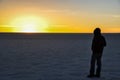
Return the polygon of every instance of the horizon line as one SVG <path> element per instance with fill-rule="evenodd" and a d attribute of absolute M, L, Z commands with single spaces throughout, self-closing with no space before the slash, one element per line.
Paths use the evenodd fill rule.
<path fill-rule="evenodd" d="M 0 34 L 94 34 L 90 32 L 79 32 L 81 33 L 75 32 L 0 32 Z M 103 32 L 100 34 L 120 34 L 120 32 Z"/>

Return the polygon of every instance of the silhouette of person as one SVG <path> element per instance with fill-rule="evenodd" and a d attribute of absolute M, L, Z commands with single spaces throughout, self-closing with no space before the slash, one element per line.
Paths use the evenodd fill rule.
<path fill-rule="evenodd" d="M 106 45 L 106 41 L 104 37 L 105 36 L 102 36 L 100 28 L 96 28 L 94 31 L 94 36 L 92 42 L 92 47 L 91 45 L 92 52 L 91 61 L 90 68 L 90 72 L 88 76 L 86 76 L 90 78 L 94 77 L 98 77 L 99 78 L 100 77 L 101 69 L 101 59 L 103 52 L 103 50 Z M 95 70 L 95 65 L 97 65 L 96 72 L 96 74 L 94 74 Z"/>

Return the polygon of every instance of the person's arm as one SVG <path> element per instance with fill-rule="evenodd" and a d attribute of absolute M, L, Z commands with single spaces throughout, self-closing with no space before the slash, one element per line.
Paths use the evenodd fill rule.
<path fill-rule="evenodd" d="M 105 38 L 103 36 L 103 45 L 106 46 L 107 45 L 106 42 Z"/>
<path fill-rule="evenodd" d="M 93 52 L 94 46 L 94 39 L 93 37 L 91 49 Z"/>

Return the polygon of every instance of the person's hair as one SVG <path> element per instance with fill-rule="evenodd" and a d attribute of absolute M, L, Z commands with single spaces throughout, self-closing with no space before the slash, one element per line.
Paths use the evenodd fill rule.
<path fill-rule="evenodd" d="M 100 28 L 96 28 L 94 31 L 94 35 L 99 36 L 97 35 L 101 35 L 101 29 Z"/>

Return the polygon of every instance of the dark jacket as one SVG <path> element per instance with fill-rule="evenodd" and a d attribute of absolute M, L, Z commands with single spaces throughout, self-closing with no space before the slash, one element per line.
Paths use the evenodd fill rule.
<path fill-rule="evenodd" d="M 92 41 L 92 49 L 93 53 L 102 53 L 103 52 L 103 48 L 106 46 L 106 42 L 105 38 L 101 35 L 97 36 L 94 36 L 93 40 Z"/>

